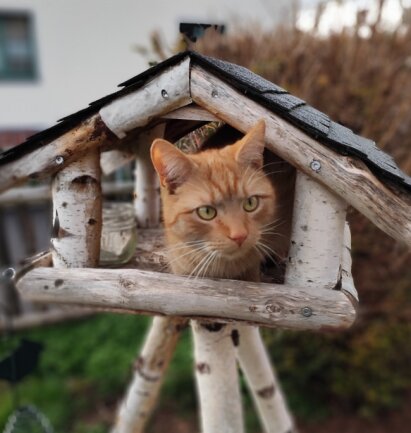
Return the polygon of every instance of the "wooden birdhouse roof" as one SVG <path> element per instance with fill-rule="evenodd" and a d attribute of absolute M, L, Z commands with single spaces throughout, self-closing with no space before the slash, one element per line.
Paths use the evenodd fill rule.
<path fill-rule="evenodd" d="M 410 204 L 411 200 L 411 178 L 402 172 L 391 157 L 378 148 L 374 141 L 357 135 L 349 129 L 331 120 L 328 116 L 276 85 L 240 66 L 193 52 L 182 52 L 156 65 L 142 73 L 120 84 L 120 90 L 91 103 L 88 107 L 61 119 L 58 124 L 32 136 L 18 146 L 0 154 L 0 192 L 28 179 L 53 174 L 92 148 L 99 147 L 103 149 L 123 146 L 125 136 L 130 139 L 161 121 L 170 123 L 170 119 L 191 119 L 169 115 L 188 107 L 204 109 L 217 118 L 244 132 L 261 118 L 265 118 L 267 127 L 266 137 L 267 147 L 300 170 L 324 184 L 373 221 L 376 225 L 395 238 L 411 244 Z"/>
<path fill-rule="evenodd" d="M 259 103 L 304 131 L 310 136 L 335 150 L 343 155 L 351 155 L 364 161 L 371 170 L 381 177 L 389 179 L 406 190 L 411 191 L 411 178 L 400 170 L 391 156 L 379 149 L 374 141 L 355 134 L 348 128 L 332 120 L 325 114 L 311 106 L 301 99 L 291 94 L 281 87 L 255 74 L 244 67 L 193 52 L 182 52 L 152 67 L 140 74 L 118 85 L 122 89 L 93 102 L 86 108 L 60 119 L 58 124 L 30 137 L 20 145 L 0 154 L 0 165 L 4 165 L 20 156 L 36 149 L 67 131 L 114 100 L 142 87 L 150 79 L 171 66 L 175 65 L 188 57 L 191 61 L 191 65 L 199 65 L 211 73 L 216 75 L 249 98 Z"/>

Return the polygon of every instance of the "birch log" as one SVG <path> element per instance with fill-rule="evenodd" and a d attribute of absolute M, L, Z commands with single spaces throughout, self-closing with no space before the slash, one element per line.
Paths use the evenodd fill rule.
<path fill-rule="evenodd" d="M 138 127 L 145 126 L 153 119 L 181 107 L 191 103 L 190 86 L 189 76 L 190 72 L 190 59 L 186 58 L 178 64 L 170 67 L 149 81 L 141 88 L 115 100 L 101 109 L 100 114 L 106 126 L 119 138 L 124 138 L 128 132 Z"/>
<path fill-rule="evenodd" d="M 196 380 L 200 404 L 202 433 L 243 433 L 244 427 L 238 373 L 236 362 L 235 347 L 232 339 L 233 325 L 229 324 L 225 325 L 215 323 L 205 324 L 199 321 L 192 321 L 192 328 L 194 340 Z"/>
<path fill-rule="evenodd" d="M 135 364 L 134 376 L 127 392 L 126 396 L 121 404 L 112 433 L 142 433 L 149 417 L 153 411 L 164 376 L 173 354 L 182 329 L 186 326 L 187 322 L 185 319 L 173 318 L 155 317 L 145 341 L 142 351 Z"/>
<path fill-rule="evenodd" d="M 321 287 L 333 289 L 340 280 L 342 252 L 344 241 L 344 230 L 347 204 L 332 192 L 314 180 L 303 173 L 297 172 L 291 242 L 286 273 L 286 283 L 297 286 L 312 287 Z"/>
<path fill-rule="evenodd" d="M 232 334 L 234 343 L 237 347 L 237 354 L 241 368 L 246 378 L 247 383 L 252 393 L 254 401 L 258 410 L 264 429 L 265 433 L 288 433 L 294 430 L 294 422 L 288 408 L 279 383 L 263 342 L 258 328 L 253 326 L 246 326 L 239 324 L 236 326 L 238 334 Z"/>
<path fill-rule="evenodd" d="M 266 137 L 267 147 L 282 158 L 329 188 L 372 221 L 375 225 L 398 241 L 411 245 L 411 202 L 406 196 L 393 193 L 389 188 L 382 184 L 360 160 L 340 155 L 323 145 L 283 119 L 250 99 L 221 80 L 197 66 L 191 68 L 191 95 L 194 102 L 203 107 L 242 132 L 247 132 L 259 119 L 264 118 L 266 123 Z M 312 169 L 313 164 L 319 168 Z"/>
<path fill-rule="evenodd" d="M 52 184 L 53 210 L 53 233 L 51 241 L 53 263 L 55 267 L 93 267 L 98 265 L 99 259 L 100 242 L 102 223 L 102 206 L 100 176 L 99 150 L 89 150 L 88 154 L 64 168 L 54 177 Z"/>
<path fill-rule="evenodd" d="M 100 116 L 96 114 L 87 119 L 69 131 L 60 136 L 54 140 L 31 152 L 23 155 L 21 157 L 2 166 L 0 170 L 0 192 L 4 191 L 14 186 L 30 179 L 40 179 L 57 172 L 66 166 L 72 163 L 87 153 L 99 148 L 104 144 L 111 143 L 117 141 L 115 137 L 105 125 Z"/>
<path fill-rule="evenodd" d="M 67 303 L 121 310 L 173 316 L 184 316 L 188 318 L 207 318 L 213 321 L 220 320 L 237 320 L 262 326 L 317 330 L 328 329 L 343 329 L 348 327 L 354 322 L 355 310 L 346 295 L 340 291 L 309 287 L 295 287 L 285 284 L 271 284 L 226 280 L 205 279 L 189 280 L 185 277 L 163 273 L 130 269 L 66 269 L 36 268 L 23 276 L 17 283 L 17 287 L 27 299 L 40 302 Z M 310 307 L 311 314 L 307 316 L 304 312 L 306 306 Z"/>
<path fill-rule="evenodd" d="M 144 228 L 153 228 L 158 227 L 160 220 L 160 187 L 158 177 L 151 161 L 150 152 L 151 145 L 154 139 L 163 137 L 165 128 L 165 124 L 163 123 L 140 135 L 138 141 L 135 171 L 135 197 L 134 204 L 136 217 L 138 226 Z"/>

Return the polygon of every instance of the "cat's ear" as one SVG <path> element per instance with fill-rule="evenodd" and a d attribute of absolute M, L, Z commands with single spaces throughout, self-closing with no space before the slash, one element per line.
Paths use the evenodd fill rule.
<path fill-rule="evenodd" d="M 262 168 L 263 164 L 263 155 L 265 143 L 265 121 L 261 118 L 241 140 L 234 145 L 236 147 L 235 152 L 235 159 L 241 164 L 248 166 L 250 165 L 258 169 Z"/>
<path fill-rule="evenodd" d="M 192 164 L 188 157 L 171 143 L 163 139 L 157 139 L 152 143 L 151 150 L 151 158 L 154 166 L 159 176 L 161 185 L 167 188 L 171 194 L 187 179 L 192 170 Z"/>

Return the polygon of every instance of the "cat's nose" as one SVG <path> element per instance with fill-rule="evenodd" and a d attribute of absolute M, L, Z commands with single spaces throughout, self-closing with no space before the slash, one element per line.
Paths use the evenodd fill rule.
<path fill-rule="evenodd" d="M 247 233 L 234 233 L 228 236 L 232 241 L 234 241 L 240 247 L 243 243 L 247 237 Z"/>

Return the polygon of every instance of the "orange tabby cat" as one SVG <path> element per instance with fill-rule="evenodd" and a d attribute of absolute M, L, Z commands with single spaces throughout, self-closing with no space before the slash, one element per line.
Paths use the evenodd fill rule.
<path fill-rule="evenodd" d="M 265 124 L 262 119 L 241 139 L 233 144 L 220 148 L 208 149 L 196 154 L 185 154 L 164 139 L 156 139 L 152 144 L 151 155 L 154 166 L 160 178 L 166 239 L 169 250 L 168 259 L 173 274 L 237 279 L 259 281 L 260 264 L 264 257 L 279 253 L 268 241 L 273 232 L 278 230 L 278 218 L 282 216 L 276 201 L 281 194 L 280 189 L 274 187 L 268 176 L 263 172 L 263 159 L 265 131 Z M 288 222 L 282 231 L 290 229 Z"/>

